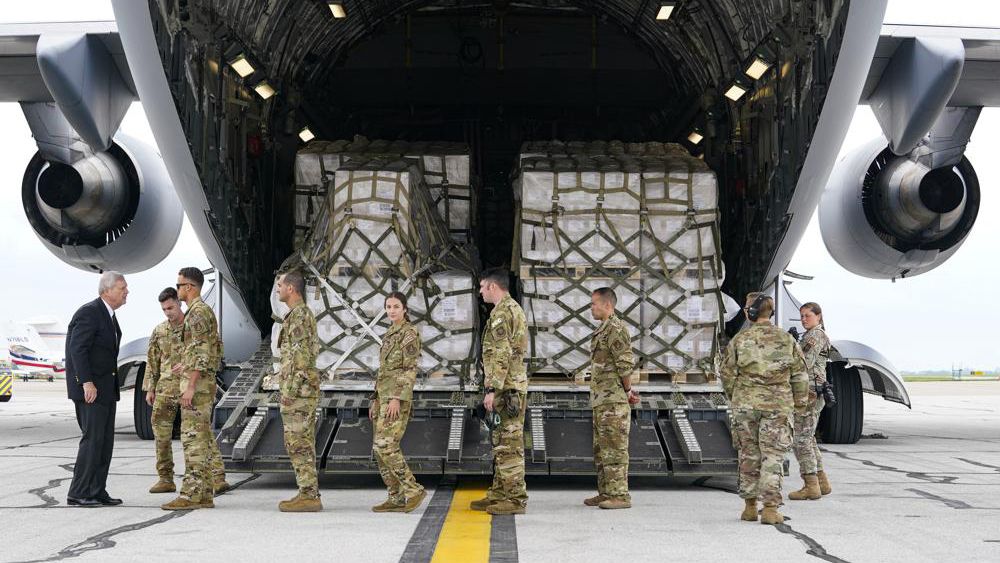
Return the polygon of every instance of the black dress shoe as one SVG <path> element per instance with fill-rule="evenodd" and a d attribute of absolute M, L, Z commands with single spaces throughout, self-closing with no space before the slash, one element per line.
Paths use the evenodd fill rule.
<path fill-rule="evenodd" d="M 124 502 L 120 499 L 112 498 L 106 492 L 105 494 L 96 498 L 96 499 L 101 505 L 108 506 L 117 506 L 122 504 Z"/>
<path fill-rule="evenodd" d="M 91 498 L 79 498 L 67 497 L 67 504 L 72 506 L 91 507 L 98 507 L 104 505 L 100 500 Z"/>

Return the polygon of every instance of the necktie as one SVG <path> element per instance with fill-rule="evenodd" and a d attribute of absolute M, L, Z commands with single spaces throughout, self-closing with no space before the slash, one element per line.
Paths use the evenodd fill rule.
<path fill-rule="evenodd" d="M 119 323 L 118 323 L 116 315 L 113 312 L 112 317 L 112 322 L 116 333 L 115 338 L 115 347 L 116 357 L 118 352 L 121 335 L 122 334 Z"/>

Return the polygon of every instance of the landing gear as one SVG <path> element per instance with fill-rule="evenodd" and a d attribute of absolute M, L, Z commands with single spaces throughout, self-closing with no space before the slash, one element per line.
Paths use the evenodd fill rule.
<path fill-rule="evenodd" d="M 146 393 L 142 390 L 146 364 L 142 363 L 139 367 L 135 377 L 134 398 L 134 425 L 136 430 L 136 434 L 140 439 L 147 440 L 151 440 L 154 438 L 151 419 L 152 411 L 152 406 L 148 405 L 145 398 Z"/>
<path fill-rule="evenodd" d="M 835 407 L 823 410 L 818 425 L 818 432 L 823 442 L 833 444 L 847 444 L 856 443 L 861 437 L 864 413 L 864 403 L 860 377 L 856 367 L 847 368 L 845 362 L 832 362 L 828 364 L 827 378 L 834 386 L 837 402 Z"/>

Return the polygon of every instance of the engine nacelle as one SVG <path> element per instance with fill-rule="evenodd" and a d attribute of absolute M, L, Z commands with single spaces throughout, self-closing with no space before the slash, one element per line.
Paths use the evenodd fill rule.
<path fill-rule="evenodd" d="M 87 156 L 70 165 L 48 161 L 37 152 L 27 166 L 22 183 L 22 201 L 27 218 L 36 234 L 55 256 L 68 264 L 87 271 L 117 270 L 123 273 L 134 273 L 151 268 L 167 256 L 177 241 L 183 221 L 183 209 L 170 181 L 162 158 L 146 143 L 119 133 L 108 151 Z"/>
<path fill-rule="evenodd" d="M 819 208 L 820 225 L 825 246 L 838 263 L 855 274 L 876 279 L 890 279 L 914 276 L 928 271 L 942 264 L 961 246 L 976 220 L 980 202 L 980 188 L 976 174 L 970 162 L 963 156 L 957 165 L 933 169 L 907 158 L 893 155 L 883 138 L 878 138 L 842 158 L 833 171 Z"/>

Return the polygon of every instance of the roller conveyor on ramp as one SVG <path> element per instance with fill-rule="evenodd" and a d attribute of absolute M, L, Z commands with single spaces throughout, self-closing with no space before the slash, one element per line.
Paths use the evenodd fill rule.
<path fill-rule="evenodd" d="M 728 406 L 718 389 L 708 384 L 645 390 L 630 422 L 630 476 L 698 476 L 735 474 L 737 465 L 728 425 Z M 492 474 L 490 433 L 474 413 L 474 407 L 481 398 L 477 392 L 415 390 L 413 413 L 401 446 L 413 471 L 418 474 Z M 220 447 L 229 471 L 292 472 L 284 446 L 278 392 L 260 391 L 263 368 L 250 360 L 216 408 L 216 425 Z M 546 388 L 530 390 L 525 418 L 525 462 L 528 475 L 585 475 L 595 473 L 592 446 L 592 413 L 586 388 L 571 390 Z M 318 406 L 316 441 L 317 459 L 322 473 L 378 473 L 372 447 L 372 425 L 368 418 L 368 392 L 325 390 Z M 246 389 L 256 384 L 256 392 Z"/>

